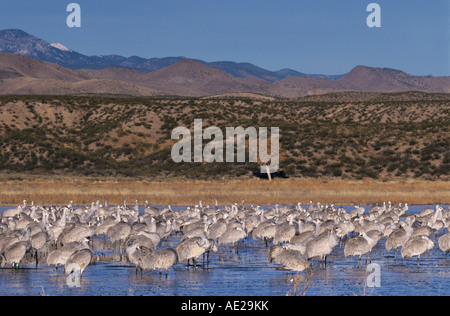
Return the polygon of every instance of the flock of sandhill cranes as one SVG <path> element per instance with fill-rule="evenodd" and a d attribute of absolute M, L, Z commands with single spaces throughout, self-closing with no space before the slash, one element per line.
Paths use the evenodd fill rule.
<path fill-rule="evenodd" d="M 319 259 L 321 264 L 325 267 L 327 258 L 338 244 L 344 243 L 343 256 L 358 256 L 358 265 L 362 256 L 370 256 L 373 247 L 384 239 L 386 251 L 401 251 L 401 259 L 417 256 L 418 264 L 421 255 L 433 248 L 432 234 L 441 233 L 438 244 L 445 256 L 450 250 L 450 212 L 437 204 L 435 209 L 425 208 L 419 214 L 407 215 L 408 204 L 394 206 L 390 202 L 371 207 L 368 211 L 358 205 L 348 212 L 339 207 L 311 203 L 307 208 L 299 204 L 292 206 L 276 206 L 265 208 L 235 204 L 230 206 L 220 207 L 216 206 L 203 206 L 201 201 L 197 205 L 174 211 L 170 206 L 162 209 L 146 205 L 143 211 L 137 202 L 132 208 L 125 205 L 110 207 L 101 205 L 98 201 L 90 206 L 73 208 L 72 201 L 65 207 L 45 207 L 38 205 L 27 206 L 25 201 L 19 207 L 3 211 L 0 226 L 0 252 L 1 266 L 17 268 L 24 262 L 64 267 L 66 275 L 75 272 L 81 274 L 95 258 L 92 240 L 103 236 L 109 245 L 119 253 L 121 261 L 131 262 L 137 269 L 166 271 L 171 267 L 185 261 L 196 267 L 201 256 L 208 263 L 210 251 L 217 252 L 219 248 L 229 245 L 234 249 L 250 238 L 270 248 L 267 260 L 278 265 L 277 269 L 301 271 L 310 267 L 311 259 Z M 174 247 L 162 247 L 161 240 L 178 233 L 182 234 Z"/>

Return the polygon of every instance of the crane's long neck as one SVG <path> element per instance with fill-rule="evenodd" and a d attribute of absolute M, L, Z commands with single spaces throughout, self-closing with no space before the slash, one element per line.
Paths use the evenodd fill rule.
<path fill-rule="evenodd" d="M 66 216 L 67 208 L 64 208 L 63 213 L 61 219 L 61 227 L 65 227 L 66 225 Z"/>
<path fill-rule="evenodd" d="M 50 227 L 50 225 L 48 221 L 48 214 L 44 212 L 42 221 L 43 225 L 43 230 L 46 231 L 49 237 L 49 240 L 55 240 L 55 236 L 53 231 Z"/>
<path fill-rule="evenodd" d="M 403 228 L 404 229 L 408 236 L 412 235 L 412 234 L 414 230 L 411 226 L 412 224 L 411 225 L 406 223 Z"/>
<path fill-rule="evenodd" d="M 301 234 L 303 232 L 304 228 L 304 224 L 302 220 L 300 219 L 298 219 L 298 230 Z"/>
<path fill-rule="evenodd" d="M 44 228 L 49 226 L 48 215 L 48 214 L 45 210 L 42 215 L 42 219 L 40 224 L 42 229 L 43 228 Z"/>
<path fill-rule="evenodd" d="M 168 220 L 166 223 L 165 234 L 167 234 L 172 231 L 172 220 Z"/>
<path fill-rule="evenodd" d="M 90 248 L 88 244 L 86 239 L 84 238 L 83 237 L 82 244 L 83 248 Z"/>
<path fill-rule="evenodd" d="M 119 207 L 117 207 L 117 211 L 116 222 L 120 222 L 121 221 L 121 217 L 120 214 L 121 208 Z"/>
<path fill-rule="evenodd" d="M 314 222 L 314 223 L 316 227 L 315 228 L 315 234 L 317 237 L 320 233 L 320 223 L 317 221 Z"/>
<path fill-rule="evenodd" d="M 33 219 L 37 218 L 36 217 L 36 207 L 34 206 L 31 207 L 31 212 L 29 216 Z"/>
<path fill-rule="evenodd" d="M 31 239 L 31 230 L 32 229 L 28 228 L 26 230 L 25 229 L 21 238 L 24 241 L 30 241 Z"/>
<path fill-rule="evenodd" d="M 374 241 L 374 239 L 373 239 L 367 235 L 365 231 L 362 231 L 361 235 L 366 239 L 369 244 L 372 244 Z"/>
<path fill-rule="evenodd" d="M 436 211 L 432 219 L 432 223 L 435 224 L 438 219 L 442 219 L 442 211 L 440 207 L 438 206 L 436 206 Z"/>

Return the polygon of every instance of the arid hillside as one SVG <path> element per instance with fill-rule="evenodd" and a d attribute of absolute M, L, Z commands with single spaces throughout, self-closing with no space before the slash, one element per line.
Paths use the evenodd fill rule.
<path fill-rule="evenodd" d="M 173 163 L 170 155 L 174 140 L 170 139 L 171 131 L 178 126 L 186 126 L 192 130 L 194 119 L 203 118 L 203 128 L 216 125 L 225 133 L 225 127 L 280 127 L 280 177 L 331 177 L 349 179 L 373 178 L 387 180 L 401 178 L 435 179 L 450 180 L 450 95 L 417 92 L 395 93 L 356 93 L 339 93 L 295 99 L 280 99 L 219 96 L 212 98 L 121 98 L 90 96 L 0 96 L 0 168 L 3 173 L 61 174 L 148 177 L 159 179 L 182 177 L 189 179 L 209 179 L 252 178 L 258 176 L 259 166 L 255 163 Z"/>
<path fill-rule="evenodd" d="M 273 82 L 254 77 L 241 78 L 232 76 L 213 66 L 208 66 L 194 60 L 184 59 L 170 66 L 150 72 L 144 72 L 124 68 L 110 67 L 102 69 L 93 69 L 71 70 L 55 64 L 39 61 L 30 57 L 14 54 L 0 53 L 0 95 L 11 95 L 15 94 L 32 95 L 103 95 L 126 96 L 177 96 L 198 97 L 225 94 L 245 93 L 262 94 L 273 97 L 282 98 L 292 98 L 346 91 L 371 92 L 397 92 L 418 91 L 430 93 L 450 93 L 450 77 L 414 76 L 394 69 L 357 66 L 347 74 L 334 81 L 324 78 L 301 76 L 292 76 Z"/>

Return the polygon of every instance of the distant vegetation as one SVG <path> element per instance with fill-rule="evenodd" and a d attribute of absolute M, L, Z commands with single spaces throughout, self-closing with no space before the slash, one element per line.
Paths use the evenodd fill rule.
<path fill-rule="evenodd" d="M 169 156 L 174 141 L 170 139 L 171 130 L 179 125 L 193 128 L 194 119 L 203 118 L 203 127 L 218 126 L 224 131 L 227 126 L 279 127 L 281 150 L 280 170 L 287 177 L 331 177 L 347 179 L 360 179 L 368 177 L 377 179 L 412 178 L 450 180 L 450 95 L 409 92 L 388 94 L 364 93 L 340 93 L 295 99 L 260 100 L 241 98 L 204 99 L 200 98 L 143 98 L 80 96 L 0 96 L 0 168 L 3 172 L 45 174 L 69 173 L 78 175 L 99 176 L 152 177 L 159 180 L 174 177 L 185 177 L 190 179 L 252 178 L 259 168 L 256 163 L 174 163 Z"/>

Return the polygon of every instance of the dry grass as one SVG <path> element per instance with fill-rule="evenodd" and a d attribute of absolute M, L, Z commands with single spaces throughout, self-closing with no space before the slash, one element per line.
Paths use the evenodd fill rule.
<path fill-rule="evenodd" d="M 305 296 L 306 292 L 309 288 L 313 286 L 312 281 L 313 272 L 312 268 L 309 268 L 305 270 L 306 275 L 302 278 L 303 280 L 303 289 L 298 295 L 301 296 Z M 301 276 L 300 278 L 299 273 L 298 271 L 295 277 L 292 281 L 294 284 L 294 286 L 292 290 L 293 292 L 293 296 L 297 296 L 297 290 L 298 291 L 300 291 L 301 285 Z M 286 294 L 286 296 L 291 296 L 291 292 L 289 290 Z"/>
<path fill-rule="evenodd" d="M 72 199 L 75 205 L 87 205 L 96 200 L 102 201 L 106 199 L 110 205 L 123 203 L 126 199 L 132 205 L 137 198 L 142 205 L 146 199 L 153 205 L 190 205 L 197 204 L 200 199 L 205 204 L 213 205 L 216 197 L 221 205 L 225 205 L 245 200 L 246 205 L 255 204 L 263 205 L 284 204 L 295 204 L 299 201 L 306 205 L 311 200 L 323 203 L 334 203 L 338 205 L 373 204 L 385 201 L 400 202 L 412 204 L 433 204 L 437 203 L 446 204 L 450 203 L 450 182 L 446 181 L 406 180 L 385 182 L 369 179 L 357 181 L 334 179 L 276 179 L 271 182 L 260 180 L 198 181 L 135 181 L 119 179 L 71 178 L 67 177 L 40 178 L 17 180 L 0 180 L 0 205 L 19 205 L 23 199 L 45 205 L 52 204 L 66 204 Z"/>

